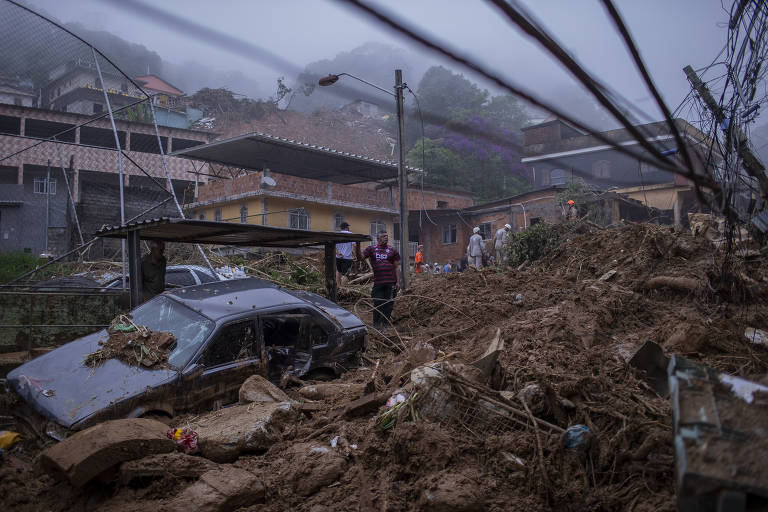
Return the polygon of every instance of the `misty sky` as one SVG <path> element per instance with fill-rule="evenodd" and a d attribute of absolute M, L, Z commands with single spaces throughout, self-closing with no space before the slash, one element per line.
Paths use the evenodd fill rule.
<path fill-rule="evenodd" d="M 29 4 L 67 22 L 76 21 L 89 28 L 107 30 L 127 40 L 145 45 L 169 62 L 197 61 L 224 71 L 236 69 L 264 84 L 264 95 L 273 91 L 276 78 L 282 75 L 291 78 L 308 63 L 334 56 L 369 41 L 385 42 L 415 52 L 422 51 L 416 44 L 383 28 L 375 21 L 342 2 L 330 0 L 228 0 L 217 2 L 198 0 L 166 0 L 153 5 L 267 49 L 291 63 L 291 68 L 275 69 L 238 56 L 199 40 L 194 32 L 178 33 L 122 7 L 120 0 L 28 0 Z M 390 0 L 372 2 L 476 60 L 524 88 L 546 96 L 574 81 L 548 55 L 508 23 L 493 5 L 479 0 Z M 719 0 L 615 0 L 657 84 L 671 109 L 677 106 L 690 89 L 681 68 L 688 63 L 698 68 L 708 65 L 724 46 L 727 16 Z M 598 0 L 530 0 L 523 3 L 587 69 L 636 105 L 645 109 L 655 118 L 659 116 L 630 59 L 621 40 Z M 428 53 L 427 65 L 447 63 L 442 58 Z M 447 64 L 452 68 L 476 79 L 457 65 Z M 238 84 L 221 84 L 236 91 Z"/>

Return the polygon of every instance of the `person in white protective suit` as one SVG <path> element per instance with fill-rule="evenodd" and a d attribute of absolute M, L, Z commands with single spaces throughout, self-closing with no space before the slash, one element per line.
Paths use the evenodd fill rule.
<path fill-rule="evenodd" d="M 504 244 L 508 242 L 511 234 L 511 224 L 505 224 L 504 227 L 498 229 L 494 236 L 495 261 L 497 265 L 502 266 L 506 263 L 506 255 L 502 253 Z"/>
<path fill-rule="evenodd" d="M 479 233 L 479 227 L 473 227 L 473 234 L 470 238 L 467 248 L 467 254 L 469 265 L 474 267 L 477 269 L 481 269 L 483 265 L 482 264 L 483 256 L 486 255 L 486 250 L 481 236 Z"/>

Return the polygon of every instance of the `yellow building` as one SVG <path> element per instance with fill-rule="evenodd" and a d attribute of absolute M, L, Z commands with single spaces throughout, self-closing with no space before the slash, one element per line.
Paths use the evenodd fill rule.
<path fill-rule="evenodd" d="M 257 224 L 269 226 L 324 231 L 339 231 L 341 223 L 345 221 L 350 224 L 352 232 L 369 234 L 373 237 L 381 230 L 387 230 L 390 234 L 391 243 L 396 241 L 397 235 L 395 223 L 399 218 L 395 199 L 388 190 L 377 190 L 360 186 L 343 185 L 272 173 L 264 180 L 261 172 L 257 172 L 227 180 L 212 181 L 199 187 L 196 200 L 184 206 L 189 218 Z"/>

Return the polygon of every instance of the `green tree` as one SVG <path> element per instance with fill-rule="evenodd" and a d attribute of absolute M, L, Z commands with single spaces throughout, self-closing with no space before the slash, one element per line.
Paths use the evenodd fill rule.
<path fill-rule="evenodd" d="M 421 138 L 407 154 L 407 160 L 410 164 L 426 171 L 425 183 L 442 186 L 463 188 L 469 190 L 466 163 L 462 157 L 450 149 L 444 146 L 442 140 L 425 139 Z"/>
<path fill-rule="evenodd" d="M 417 92 L 421 106 L 424 111 L 452 119 L 461 120 L 471 114 L 480 112 L 488 100 L 489 92 L 480 88 L 461 74 L 457 74 L 442 66 L 433 66 L 427 70 L 419 83 Z"/>

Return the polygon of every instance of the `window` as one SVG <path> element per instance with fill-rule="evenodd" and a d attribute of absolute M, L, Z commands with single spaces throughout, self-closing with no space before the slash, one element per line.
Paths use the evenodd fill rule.
<path fill-rule="evenodd" d="M 437 201 L 437 208 L 439 209 L 443 209 L 448 207 L 448 202 L 446 201 Z"/>
<path fill-rule="evenodd" d="M 33 183 L 34 185 L 34 193 L 43 194 L 56 195 L 56 180 L 52 179 L 48 181 L 47 188 L 46 185 L 46 178 L 35 178 Z"/>
<path fill-rule="evenodd" d="M 321 318 L 306 309 L 293 309 L 283 312 L 262 316 L 262 330 L 265 347 L 294 347 L 300 351 L 308 351 L 310 347 L 328 344 L 328 330 Z"/>
<path fill-rule="evenodd" d="M 487 223 L 480 223 L 478 226 L 480 230 L 479 233 L 481 236 L 483 240 L 488 240 L 492 238 L 492 230 L 491 223 L 485 222 Z"/>
<path fill-rule="evenodd" d="M 566 183 L 566 172 L 561 169 L 555 169 L 550 172 L 550 180 L 552 185 L 562 185 Z"/>
<path fill-rule="evenodd" d="M 192 286 L 197 284 L 195 279 L 190 270 L 183 269 L 185 270 L 175 270 L 167 272 L 166 277 L 166 284 L 183 287 L 186 286 Z"/>
<path fill-rule="evenodd" d="M 607 160 L 600 160 L 592 163 L 592 173 L 593 177 L 598 178 L 609 178 L 610 176 L 611 163 Z"/>
<path fill-rule="evenodd" d="M 541 218 L 537 217 L 536 217 L 529 219 L 529 226 L 533 226 L 537 224 L 541 221 Z"/>
<path fill-rule="evenodd" d="M 200 281 L 201 284 L 203 284 L 211 282 L 216 282 L 218 279 L 215 278 L 208 273 L 203 271 L 199 269 L 198 268 L 195 272 L 195 273 Z"/>
<path fill-rule="evenodd" d="M 247 223 L 248 221 L 248 209 L 247 205 L 243 205 L 240 209 L 240 222 L 243 223 Z"/>
<path fill-rule="evenodd" d="M 222 221 L 222 212 L 221 208 L 217 208 L 214 213 L 214 220 L 217 221 Z"/>
<path fill-rule="evenodd" d="M 102 105 L 99 103 L 94 103 L 93 106 L 93 112 L 94 114 L 103 112 L 103 105 Z"/>
<path fill-rule="evenodd" d="M 344 222 L 344 218 L 342 214 L 337 212 L 334 216 L 333 220 L 334 224 L 334 230 L 336 231 L 340 231 L 341 229 L 341 223 Z"/>
<path fill-rule="evenodd" d="M 399 241 L 400 239 L 400 222 L 395 222 L 397 223 L 393 223 L 393 231 L 392 235 L 394 240 Z"/>
<path fill-rule="evenodd" d="M 370 223 L 370 234 L 371 238 L 374 243 L 378 240 L 378 233 L 382 231 L 386 231 L 387 227 L 386 228 L 386 223 L 376 220 L 372 220 Z"/>
<path fill-rule="evenodd" d="M 170 332 L 177 338 L 177 342 L 168 360 L 169 364 L 178 369 L 183 368 L 201 345 L 215 325 L 212 321 L 180 303 L 163 296 L 159 295 L 143 304 L 132 312 L 133 319 L 140 325 L 144 325 L 153 330 Z"/>
<path fill-rule="evenodd" d="M 205 220 L 205 215 L 206 214 L 202 213 L 200 215 L 199 213 L 198 219 L 201 220 Z"/>
<path fill-rule="evenodd" d="M 295 229 L 302 229 L 306 230 L 310 229 L 310 219 L 309 215 L 304 208 L 298 208 L 290 211 L 290 228 Z"/>
<path fill-rule="evenodd" d="M 443 226 L 443 244 L 453 244 L 457 243 L 457 228 L 456 224 L 448 224 Z"/>
<path fill-rule="evenodd" d="M 216 338 L 209 346 L 205 353 L 203 360 L 203 364 L 207 367 L 211 367 L 229 363 L 238 360 L 255 358 L 259 356 L 257 330 L 256 332 L 254 320 L 249 320 L 224 326 Z"/>

